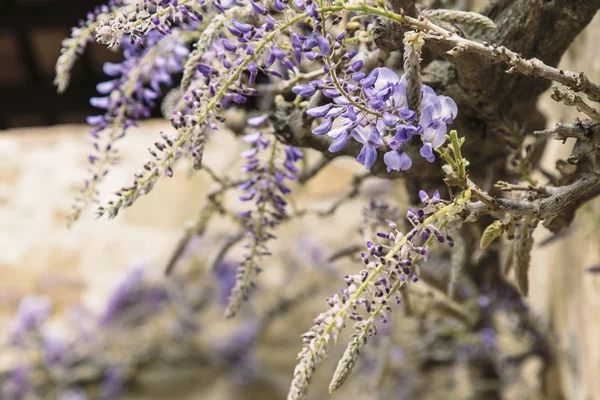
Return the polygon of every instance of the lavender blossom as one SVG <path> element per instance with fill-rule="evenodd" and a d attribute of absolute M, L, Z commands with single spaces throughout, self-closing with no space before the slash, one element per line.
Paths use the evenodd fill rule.
<path fill-rule="evenodd" d="M 99 6 L 87 15 L 85 20 L 81 20 L 77 26 L 71 29 L 71 36 L 63 40 L 61 50 L 61 54 L 57 61 L 56 68 L 56 75 L 54 81 L 59 93 L 63 93 L 67 89 L 70 79 L 70 72 L 74 65 L 79 55 L 83 53 L 88 42 L 92 40 L 97 27 L 101 25 L 106 21 L 110 19 L 110 13 L 122 2 L 114 0 L 111 0 L 108 5 Z"/>
<path fill-rule="evenodd" d="M 215 271 L 216 278 L 218 285 L 218 295 L 219 303 L 225 306 L 228 304 L 228 300 L 231 292 L 236 282 L 236 265 L 228 261 L 224 261 L 219 263 Z"/>
<path fill-rule="evenodd" d="M 172 164 L 183 155 L 192 156 L 196 170 L 201 168 L 202 155 L 208 131 L 219 130 L 218 123 L 225 121 L 224 117 L 219 113 L 222 109 L 246 103 L 248 97 L 257 95 L 258 91 L 252 88 L 260 71 L 273 79 L 286 79 L 296 73 L 296 68 L 277 42 L 284 39 L 283 33 L 297 22 L 301 21 L 305 14 L 300 14 L 287 21 L 277 21 L 269 16 L 264 16 L 265 10 L 260 1 L 254 1 L 242 10 L 232 3 L 212 1 L 211 5 L 217 14 L 196 45 L 196 50 L 190 59 L 195 63 L 196 75 L 191 79 L 193 83 L 183 99 L 181 110 L 175 110 L 170 122 L 178 133 L 171 135 L 162 134 L 162 139 L 155 144 L 156 149 L 149 149 L 152 157 L 136 175 L 133 184 L 122 188 L 118 193 L 118 199 L 98 209 L 98 215 L 107 214 L 113 218 L 122 207 L 130 206 L 139 196 L 148 193 L 161 176 L 173 176 Z M 265 21 L 261 24 L 250 24 L 237 19 L 238 12 L 247 19 L 256 14 Z M 193 70 L 188 62 L 183 87 L 188 87 Z M 157 8 L 173 6 L 172 2 L 163 2 Z M 248 76 L 248 85 L 242 84 L 243 76 Z M 160 10 L 156 13 L 169 14 Z M 127 32 L 119 27 L 118 31 Z M 146 22 L 139 22 L 143 27 Z M 219 18 L 219 13 L 225 16 Z"/>
<path fill-rule="evenodd" d="M 144 44 L 123 44 L 125 60 L 121 64 L 109 63 L 104 64 L 104 72 L 113 79 L 98 84 L 97 90 L 104 97 L 94 97 L 90 99 L 92 105 L 105 111 L 104 115 L 90 116 L 86 121 L 95 128 L 90 132 L 94 151 L 88 158 L 92 175 L 86 182 L 70 217 L 71 221 L 77 219 L 85 206 L 91 201 L 95 200 L 97 186 L 108 172 L 109 166 L 120 161 L 115 143 L 125 136 L 127 130 L 136 124 L 137 120 L 150 117 L 152 109 L 156 107 L 156 101 L 164 89 L 173 85 L 172 75 L 181 72 L 183 68 L 183 61 L 190 51 L 186 48 L 184 37 L 177 34 L 169 37 L 162 37 L 159 33 L 149 33 Z"/>
<path fill-rule="evenodd" d="M 249 291 L 254 284 L 251 279 L 253 272 L 260 273 L 257 263 L 263 256 L 271 255 L 266 246 L 267 242 L 275 238 L 272 232 L 287 216 L 286 210 L 287 202 L 284 198 L 291 192 L 286 181 L 297 180 L 296 174 L 298 170 L 295 163 L 304 157 L 302 152 L 294 147 L 287 147 L 283 152 L 285 157 L 279 158 L 278 142 L 275 138 L 269 139 L 264 138 L 262 131 L 256 131 L 245 135 L 244 140 L 253 146 L 241 154 L 246 160 L 246 164 L 242 168 L 242 172 L 247 174 L 248 179 L 237 187 L 246 193 L 239 199 L 244 202 L 254 201 L 256 211 L 242 211 L 237 215 L 245 221 L 248 251 L 236 274 L 236 281 L 231 293 L 229 305 L 225 313 L 227 317 L 232 317 L 237 311 L 242 302 L 248 298 Z M 261 163 L 258 157 L 263 150 L 268 150 L 269 154 L 265 164 Z M 266 119 L 257 118 L 248 122 L 253 125 L 261 125 Z"/>
<path fill-rule="evenodd" d="M 45 299 L 31 296 L 23 300 L 14 319 L 14 340 L 5 344 L 7 354 L 19 355 L 6 359 L 10 363 L 0 377 L 0 399 L 14 399 L 45 398 L 50 392 L 54 398 L 68 400 L 86 400 L 88 395 L 83 389 L 97 384 L 99 390 L 90 390 L 90 398 L 113 400 L 121 398 L 136 371 L 156 355 L 161 343 L 188 338 L 187 345 L 192 335 L 198 335 L 198 328 L 187 322 L 185 336 L 181 335 L 181 324 L 183 320 L 197 322 L 202 298 L 189 296 L 191 289 L 196 293 L 198 282 L 175 285 L 186 281 L 152 282 L 146 278 L 145 270 L 138 268 L 131 271 L 115 290 L 103 315 L 98 316 L 79 313 L 66 321 L 68 329 L 52 331 L 53 325 L 49 325 L 50 302 Z M 132 348 L 132 338 L 136 343 Z"/>
<path fill-rule="evenodd" d="M 419 263 L 426 261 L 430 243 L 435 239 L 443 243 L 444 237 L 440 232 L 450 222 L 456 220 L 456 214 L 462 210 L 462 204 L 468 201 L 470 194 L 466 193 L 462 198 L 450 203 L 442 202 L 437 192 L 430 197 L 426 195 L 421 197 L 424 204 L 419 210 L 408 209 L 407 219 L 413 227 L 406 235 L 398 230 L 396 223 L 389 221 L 389 232 L 381 232 L 376 235 L 386 241 L 380 245 L 373 241 L 366 241 L 366 251 L 360 254 L 367 268 L 357 274 L 344 276 L 347 287 L 341 290 L 341 294 L 335 294 L 327 300 L 331 308 L 317 317 L 311 330 L 303 336 L 304 347 L 298 356 L 300 360 L 294 372 L 294 378 L 288 396 L 288 400 L 305 399 L 308 384 L 316 367 L 327 357 L 329 344 L 336 341 L 348 318 L 355 321 L 355 332 L 337 368 L 330 386 L 330 391 L 334 391 L 343 384 L 352 371 L 361 348 L 367 340 L 377 332 L 376 325 L 377 320 L 387 324 L 393 298 L 398 304 L 401 300 L 399 289 L 410 282 L 418 282 L 420 271 Z"/>
<path fill-rule="evenodd" d="M 124 36 L 128 34 L 130 43 L 140 43 L 148 34 L 156 32 L 162 35 L 172 34 L 171 26 L 199 22 L 203 19 L 200 10 L 200 6 L 191 0 L 147 0 L 125 10 L 124 16 L 112 14 L 110 19 L 103 21 L 96 29 L 96 38 L 98 42 L 105 44 L 110 48 L 120 45 Z"/>
<path fill-rule="evenodd" d="M 31 372 L 29 366 L 22 364 L 11 369 L 8 373 L 8 380 L 0 388 L 0 393 L 2 398 L 13 399 L 17 399 L 26 398 L 27 394 L 32 394 L 31 391 L 30 379 L 31 381 L 30 372 Z"/>
<path fill-rule="evenodd" d="M 102 390 L 99 398 L 102 400 L 115 400 L 119 399 L 125 388 L 126 377 L 124 376 L 124 372 L 122 367 L 118 366 L 111 366 L 105 371 L 102 384 Z"/>
<path fill-rule="evenodd" d="M 16 344 L 25 345 L 30 340 L 38 335 L 43 323 L 49 318 L 52 308 L 52 304 L 48 299 L 31 295 L 24 298 L 19 305 L 12 334 L 12 341 Z"/>
<path fill-rule="evenodd" d="M 118 321 L 127 324 L 133 324 L 138 323 L 157 313 L 163 306 L 167 298 L 167 294 L 164 288 L 149 285 L 143 281 L 144 277 L 144 270 L 141 268 L 135 268 L 130 271 L 118 286 L 110 298 L 100 321 L 102 325 L 106 325 L 113 324 Z"/>
<path fill-rule="evenodd" d="M 244 385 L 251 381 L 257 374 L 259 366 L 255 350 L 257 343 L 259 331 L 259 325 L 257 321 L 252 320 L 243 323 L 241 327 L 235 330 L 232 335 L 223 340 L 217 342 L 216 346 L 218 355 L 221 361 L 228 365 L 237 384 Z"/>
<path fill-rule="evenodd" d="M 307 110 L 308 115 L 317 118 L 324 118 L 323 122 L 314 129 L 313 134 L 328 134 L 334 141 L 329 151 L 336 152 L 342 150 L 347 144 L 350 136 L 363 145 L 356 161 L 364 164 L 366 169 L 371 169 L 378 157 L 377 148 L 387 145 L 391 150 L 384 154 L 384 161 L 389 172 L 393 170 L 400 171 L 409 169 L 412 165 L 412 161 L 404 150 L 404 146 L 413 135 L 419 135 L 424 144 L 420 154 L 431 163 L 435 158 L 433 151 L 444 143 L 448 124 L 452 123 L 457 113 L 457 107 L 453 100 L 444 96 L 437 96 L 433 90 L 424 84 L 421 91 L 422 99 L 420 106 L 422 110 L 422 117 L 418 120 L 416 112 L 408 108 L 405 77 L 400 78 L 395 72 L 386 67 L 376 68 L 367 75 L 359 71 L 363 64 L 359 59 L 347 69 L 342 77 L 338 77 L 332 72 L 337 66 L 329 65 L 330 75 L 324 80 L 312 81 L 308 84 L 295 86 L 295 93 L 307 97 L 311 96 L 317 91 L 321 91 L 325 96 L 333 99 L 333 103 Z"/>

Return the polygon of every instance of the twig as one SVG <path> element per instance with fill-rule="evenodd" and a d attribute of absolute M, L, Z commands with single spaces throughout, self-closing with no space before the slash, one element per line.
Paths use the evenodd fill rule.
<path fill-rule="evenodd" d="M 202 170 L 208 173 L 211 178 L 216 182 L 220 183 L 223 187 L 228 185 L 228 180 L 227 178 L 223 178 L 217 175 L 215 171 L 207 165 L 203 165 L 203 166 Z"/>
<path fill-rule="evenodd" d="M 458 24 L 479 26 L 487 30 L 495 31 L 497 28 L 493 20 L 479 13 L 475 12 L 454 10 L 442 9 L 435 9 L 433 10 L 424 10 L 420 13 L 425 17 Z"/>
<path fill-rule="evenodd" d="M 291 297 L 283 298 L 273 307 L 264 314 L 261 318 L 259 324 L 262 330 L 269 326 L 270 323 L 276 320 L 278 316 L 287 312 L 291 308 L 299 304 L 310 296 L 318 291 L 320 285 L 314 284 L 307 288 L 295 294 Z"/>
<path fill-rule="evenodd" d="M 534 131 L 534 135 L 551 135 L 555 140 L 564 141 L 569 138 L 575 138 L 579 140 L 585 140 L 593 131 L 597 124 L 591 120 L 586 120 L 582 121 L 577 121 L 571 124 L 557 123 L 554 128 L 538 131 Z"/>
<path fill-rule="evenodd" d="M 196 221 L 185 230 L 183 235 L 178 242 L 169 260 L 165 269 L 165 275 L 170 275 L 176 265 L 178 260 L 180 259 L 192 238 L 203 234 L 210 220 L 214 214 L 215 209 L 211 206 L 205 206 L 202 210 Z"/>
<path fill-rule="evenodd" d="M 504 191 L 528 191 L 537 193 L 545 197 L 551 196 L 557 189 L 556 187 L 544 186 L 535 186 L 528 184 L 512 184 L 503 181 L 499 181 L 493 186 L 497 189 Z"/>
<path fill-rule="evenodd" d="M 568 89 L 562 89 L 554 86 L 552 87 L 553 93 L 551 96 L 555 101 L 563 103 L 568 106 L 575 106 L 577 110 L 584 113 L 589 117 L 595 121 L 600 123 L 600 113 L 595 109 L 588 105 L 581 97 L 576 95 Z"/>
<path fill-rule="evenodd" d="M 558 187 L 550 197 L 532 200 L 516 200 L 500 198 L 496 199 L 498 206 L 498 210 L 492 210 L 482 201 L 467 203 L 463 206 L 469 213 L 478 216 L 496 211 L 508 212 L 515 216 L 535 215 L 540 219 L 552 218 L 557 215 L 564 209 L 577 200 L 586 197 L 587 194 L 593 192 L 600 187 L 600 180 L 597 175 L 586 175 L 569 185 Z"/>
<path fill-rule="evenodd" d="M 490 59 L 502 61 L 510 66 L 508 73 L 520 73 L 524 75 L 555 81 L 564 85 L 576 92 L 584 92 L 591 101 L 600 101 L 600 86 L 591 82 L 584 74 L 555 68 L 547 65 L 537 58 L 525 59 L 518 54 L 503 46 L 499 46 L 487 43 L 482 43 L 464 38 L 438 26 L 426 19 L 417 19 L 405 16 L 404 23 L 428 33 L 425 38 L 434 42 L 443 43 L 454 47 L 447 54 L 458 57 L 464 52 L 468 52 L 478 54 Z"/>
<path fill-rule="evenodd" d="M 219 265 L 223 260 L 226 255 L 232 247 L 238 243 L 245 237 L 243 231 L 228 237 L 223 243 L 212 264 L 211 270 L 216 271 Z"/>
<path fill-rule="evenodd" d="M 442 169 L 445 175 L 444 181 L 448 184 L 454 186 L 458 186 L 465 190 L 469 188 L 472 192 L 474 197 L 484 203 L 491 211 L 495 211 L 499 209 L 499 206 L 496 198 L 495 198 L 482 189 L 467 177 L 460 179 L 458 175 L 454 171 L 450 165 L 444 165 Z"/>
<path fill-rule="evenodd" d="M 363 246 L 355 244 L 354 244 L 342 248 L 336 251 L 329 256 L 327 260 L 330 263 L 338 260 L 342 258 L 349 257 L 356 255 L 357 252 L 360 251 Z"/>
<path fill-rule="evenodd" d="M 304 184 L 318 173 L 331 162 L 332 159 L 327 157 L 323 156 L 317 163 L 306 171 L 299 177 L 298 181 L 300 184 Z"/>
<path fill-rule="evenodd" d="M 351 185 L 351 189 L 347 192 L 333 204 L 329 209 L 322 211 L 318 212 L 318 215 L 323 217 L 333 215 L 338 208 L 342 205 L 349 200 L 354 198 L 358 195 L 360 191 L 360 187 L 362 183 L 366 178 L 370 177 L 370 173 L 364 173 L 366 174 L 358 175 L 354 176 Z"/>

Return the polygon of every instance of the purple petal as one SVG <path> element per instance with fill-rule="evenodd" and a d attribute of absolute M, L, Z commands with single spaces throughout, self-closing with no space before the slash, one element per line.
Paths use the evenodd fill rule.
<path fill-rule="evenodd" d="M 387 112 L 384 112 L 383 115 L 383 121 L 386 126 L 395 126 L 399 123 L 400 119 L 400 118 L 394 115 Z"/>
<path fill-rule="evenodd" d="M 308 115 L 315 118 L 321 118 L 325 116 L 331 108 L 333 104 L 328 104 L 321 106 L 312 108 L 308 110 L 307 111 L 307 115 Z"/>
<path fill-rule="evenodd" d="M 248 119 L 247 123 L 249 126 L 256 127 L 261 126 L 268 118 L 268 114 L 263 115 L 254 117 Z"/>
<path fill-rule="evenodd" d="M 412 161 L 406 153 L 393 150 L 384 154 L 384 162 L 387 167 L 387 172 L 390 172 L 392 170 L 401 171 L 408 170 L 412 165 Z"/>
<path fill-rule="evenodd" d="M 330 144 L 329 151 L 333 153 L 338 152 L 345 148 L 347 145 L 349 141 L 349 135 L 345 133 L 340 135 Z"/>
<path fill-rule="evenodd" d="M 332 121 L 330 120 L 325 120 L 325 121 L 315 128 L 312 132 L 317 135 L 321 135 L 326 133 L 330 131 L 332 127 Z"/>
<path fill-rule="evenodd" d="M 365 153 L 365 160 L 364 164 L 366 169 L 371 169 L 377 159 L 377 151 L 375 147 L 368 145 L 363 146 L 366 148 Z"/>
<path fill-rule="evenodd" d="M 435 161 L 435 157 L 433 153 L 433 148 L 431 144 L 426 142 L 420 150 L 420 154 L 430 163 Z"/>

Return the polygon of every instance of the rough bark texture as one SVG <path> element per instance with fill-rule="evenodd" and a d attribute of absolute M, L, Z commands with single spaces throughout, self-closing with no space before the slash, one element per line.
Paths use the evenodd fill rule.
<path fill-rule="evenodd" d="M 519 120 L 529 129 L 543 129 L 544 120 L 535 107 L 538 96 L 551 85 L 549 81 L 515 74 L 506 74 L 507 66 L 503 63 L 494 63 L 476 54 L 462 54 L 459 62 L 451 63 L 434 62 L 423 71 L 435 89 L 455 98 L 459 104 L 460 118 L 457 122 L 458 130 L 469 139 L 466 155 L 474 165 L 480 160 L 489 165 L 490 160 L 501 159 L 506 148 L 492 127 L 504 114 Z M 527 58 L 535 57 L 552 66 L 556 66 L 561 56 L 577 35 L 591 20 L 600 5 L 598 0 L 555 1 L 515 0 L 511 1 L 495 1 L 496 5 L 488 6 L 487 16 L 494 20 L 498 28 L 496 32 L 472 31 L 472 38 L 504 46 Z M 494 176 L 501 178 L 502 174 L 495 171 Z"/>
<path fill-rule="evenodd" d="M 464 152 L 471 163 L 473 171 L 503 179 L 505 174 L 497 172 L 503 167 L 508 148 L 500 133 L 504 120 L 515 120 L 529 132 L 545 128 L 545 119 L 535 107 L 539 95 L 550 86 L 550 81 L 529 76 L 504 73 L 509 67 L 503 62 L 492 62 L 481 54 L 463 52 L 458 56 L 448 54 L 449 46 L 430 41 L 424 48 L 437 54 L 437 59 L 431 60 L 431 55 L 424 55 L 428 65 L 423 69 L 423 81 L 438 92 L 450 96 L 457 101 L 460 113 L 453 127 L 468 139 Z M 465 29 L 468 37 L 506 47 L 526 58 L 536 58 L 551 66 L 556 66 L 561 56 L 577 35 L 590 21 L 600 5 L 600 0 L 498 0 L 487 6 L 487 15 L 494 20 L 498 28 L 494 33 L 475 28 Z M 289 105 L 281 103 L 280 117 L 273 116 L 276 127 L 285 142 L 316 149 L 327 154 L 328 138 L 314 138 L 310 131 L 310 120 Z M 407 152 L 413 160 L 413 168 L 403 173 L 387 173 L 381 156 L 372 170 L 373 174 L 392 179 L 403 177 L 439 182 L 441 177 L 439 163 L 431 164 L 419 157 L 417 146 L 407 146 Z M 375 42 L 385 54 L 401 49 L 404 27 L 396 23 L 381 20 L 375 32 Z M 408 15 L 418 12 L 413 1 L 397 0 L 393 2 L 393 10 L 403 10 Z M 357 146 L 349 145 L 345 150 L 334 156 L 358 154 Z"/>
<path fill-rule="evenodd" d="M 477 182 L 510 178 L 504 163 L 508 148 L 498 130 L 504 118 L 515 119 L 529 131 L 545 128 L 545 120 L 536 108 L 536 103 L 540 94 L 550 86 L 551 81 L 504 72 L 508 69 L 505 63 L 493 63 L 480 55 L 463 53 L 456 58 L 448 57 L 445 53 L 450 47 L 436 44 L 433 48 L 439 56 L 443 56 L 451 62 L 434 61 L 424 69 L 425 81 L 437 91 L 452 97 L 457 101 L 460 112 L 454 127 L 468 139 L 463 153 L 471 162 L 470 173 Z M 600 6 L 600 1 L 576 0 L 507 0 L 494 2 L 487 7 L 486 15 L 495 21 L 498 28 L 494 33 L 474 29 L 466 32 L 471 38 L 483 40 L 493 44 L 506 47 L 526 58 L 536 58 L 551 66 L 556 66 L 572 41 L 591 20 Z M 479 287 L 495 288 L 499 290 L 510 290 L 500 273 L 500 253 L 491 250 L 482 260 L 471 260 L 466 269 Z M 596 195 L 596 187 L 592 184 L 584 196 L 578 196 L 547 225 L 559 231 L 570 223 L 578 206 L 591 197 Z M 416 193 L 418 188 L 439 187 L 441 176 L 435 176 L 434 170 L 422 169 L 418 168 L 423 174 L 420 181 L 407 181 L 409 193 Z M 544 375 L 548 377 L 557 375 L 557 357 L 548 346 L 540 346 L 540 353 L 545 362 Z M 548 398 L 557 399 L 564 398 L 563 389 L 555 379 L 545 379 L 544 384 Z M 479 238 L 479 232 L 471 230 L 465 237 L 465 246 L 469 252 L 474 252 Z M 487 377 L 496 378 L 502 372 L 492 366 L 480 365 Z M 544 212 L 549 212 L 563 198 L 559 195 L 545 202 Z M 483 394 L 488 398 L 500 398 L 501 394 L 493 388 Z M 397 27 L 392 28 L 389 38 L 398 35 Z M 480 224 L 480 229 L 484 228 L 490 221 L 484 218 Z"/>

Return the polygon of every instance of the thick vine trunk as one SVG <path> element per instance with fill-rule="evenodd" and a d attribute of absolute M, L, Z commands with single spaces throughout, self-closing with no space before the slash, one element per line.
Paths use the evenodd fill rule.
<path fill-rule="evenodd" d="M 494 63 L 475 54 L 462 54 L 457 60 L 445 55 L 449 48 L 435 45 L 434 49 L 438 55 L 448 58 L 450 62 L 440 60 L 431 62 L 424 70 L 425 82 L 433 87 L 437 92 L 453 97 L 459 105 L 459 118 L 453 127 L 468 139 L 463 152 L 471 163 L 470 172 L 474 180 L 485 186 L 499 180 L 511 181 L 515 179 L 506 168 L 506 157 L 510 150 L 505 141 L 502 131 L 507 122 L 516 121 L 528 133 L 545 127 L 545 117 L 535 108 L 539 95 L 550 86 L 549 81 L 513 74 L 505 74 L 506 64 Z M 600 6 L 599 0 L 498 0 L 490 2 L 485 12 L 497 24 L 497 31 L 488 33 L 472 30 L 466 32 L 470 37 L 499 45 L 503 45 L 527 58 L 537 58 L 549 65 L 556 66 L 563 54 L 576 36 L 591 20 Z M 466 271 L 477 287 L 490 292 L 513 292 L 514 296 L 518 296 L 515 289 L 509 285 L 501 275 L 501 259 L 498 251 L 490 251 L 481 260 L 467 259 Z M 547 399 L 565 399 L 558 375 L 556 355 L 552 350 L 552 345 L 541 337 L 537 350 L 545 362 L 542 380 Z M 420 188 L 428 189 L 436 188 L 445 190 L 439 165 L 425 165 L 417 167 L 422 174 L 420 179 L 407 180 L 408 192 L 416 194 Z M 478 224 L 479 230 L 463 230 L 467 255 L 477 251 L 481 232 L 492 221 L 484 217 Z M 482 373 L 484 378 L 499 379 L 501 372 L 493 362 L 484 361 L 474 367 Z M 482 398 L 499 400 L 502 396 L 500 388 L 491 388 L 477 394 Z M 475 329 L 492 324 L 490 317 L 483 314 Z M 559 228 L 568 225 L 574 215 L 569 215 Z M 542 150 L 531 160 L 536 164 Z M 392 28 L 388 26 L 396 36 L 398 27 Z M 539 327 L 531 326 L 534 331 Z"/>

